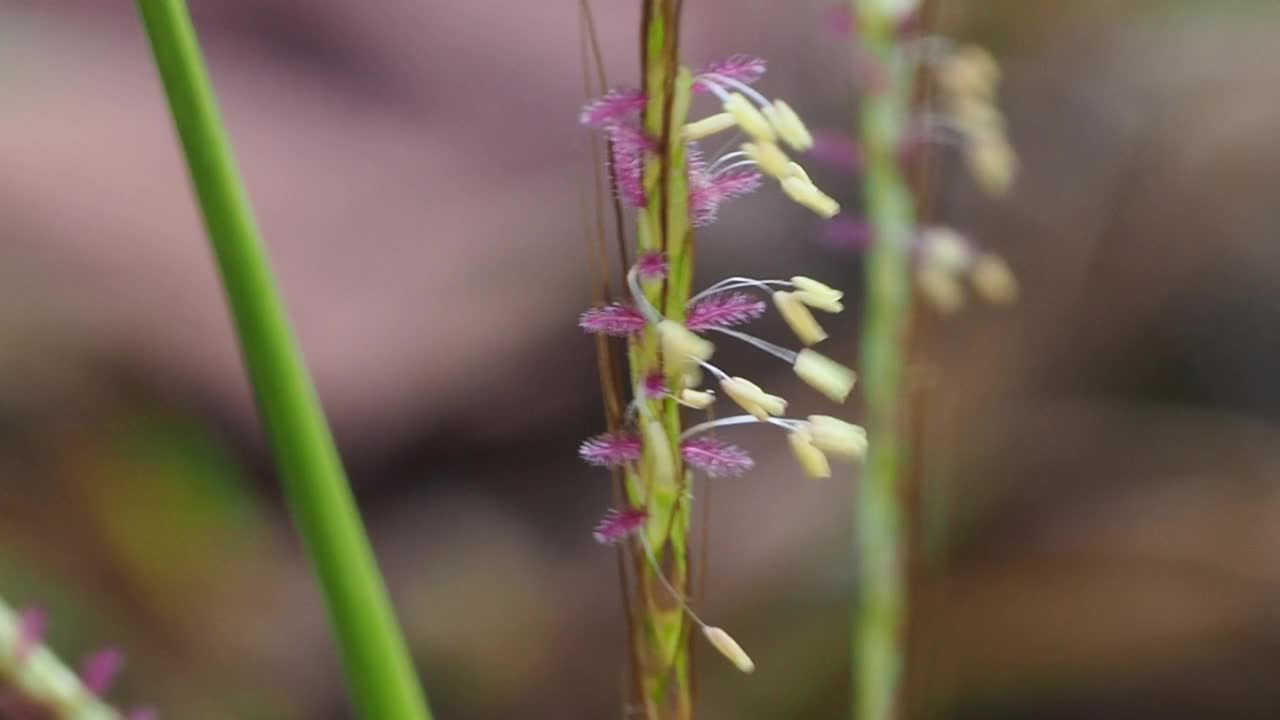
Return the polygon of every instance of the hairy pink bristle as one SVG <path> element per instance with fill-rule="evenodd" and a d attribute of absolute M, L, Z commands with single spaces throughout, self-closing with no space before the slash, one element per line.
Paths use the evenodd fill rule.
<path fill-rule="evenodd" d="M 606 95 L 588 102 L 580 113 L 579 120 L 582 125 L 595 128 L 605 127 L 629 121 L 643 110 L 645 105 L 645 96 L 641 91 L 631 88 L 618 88 L 609 91 Z"/>
<path fill-rule="evenodd" d="M 602 334 L 617 337 L 628 337 L 643 331 L 647 323 L 645 317 L 635 308 L 618 303 L 588 309 L 579 316 L 579 327 L 586 332 L 594 334 Z"/>
<path fill-rule="evenodd" d="M 592 536 L 596 542 L 608 545 L 617 544 L 642 528 L 648 517 L 648 513 L 642 509 L 629 509 L 622 510 L 610 509 L 596 526 Z"/>
<path fill-rule="evenodd" d="M 681 446 L 682 457 L 688 465 L 701 471 L 711 477 L 736 477 L 754 468 L 754 461 L 748 453 L 741 448 L 712 437 L 696 437 L 684 441 Z"/>
<path fill-rule="evenodd" d="M 642 454 L 642 445 L 639 437 L 626 434 L 604 433 L 585 440 L 579 447 L 579 454 L 582 460 L 590 464 L 605 467 L 614 467 L 640 461 Z"/>
<path fill-rule="evenodd" d="M 101 697 L 106 694 L 124 664 L 124 655 L 121 650 L 114 648 L 105 648 L 94 653 L 85 660 L 81 669 L 81 679 L 86 688 L 93 694 Z"/>
<path fill-rule="evenodd" d="M 653 144 L 640 129 L 627 125 L 616 125 L 608 129 L 610 144 L 610 163 L 617 192 L 620 198 L 630 206 L 636 208 L 644 208 L 647 204 L 647 199 L 644 189 L 644 173 L 646 154 L 654 148 Z"/>
<path fill-rule="evenodd" d="M 767 307 L 766 303 L 750 293 L 730 292 L 711 295 L 699 301 L 688 310 L 685 324 L 691 330 L 697 331 L 741 325 L 759 319 L 766 311 Z"/>
<path fill-rule="evenodd" d="M 705 85 L 697 81 L 702 77 L 712 75 L 729 78 L 745 84 L 751 84 L 759 80 L 765 74 L 767 67 L 766 62 L 761 58 L 743 54 L 736 54 L 722 60 L 710 63 L 698 73 L 694 83 L 694 92 L 707 92 Z"/>
<path fill-rule="evenodd" d="M 638 276 L 643 279 L 650 280 L 656 280 L 665 278 L 669 270 L 668 262 L 665 254 L 661 252 L 651 252 L 640 255 L 635 264 L 635 268 Z"/>

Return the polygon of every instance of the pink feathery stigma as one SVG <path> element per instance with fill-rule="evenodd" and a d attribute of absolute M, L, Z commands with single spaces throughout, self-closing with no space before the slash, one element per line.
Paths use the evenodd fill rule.
<path fill-rule="evenodd" d="M 666 397 L 669 393 L 664 376 L 660 373 L 655 373 L 645 377 L 643 383 L 643 393 L 647 399 L 660 399 Z"/>
<path fill-rule="evenodd" d="M 158 716 L 157 712 L 153 708 L 147 707 L 141 707 L 130 710 L 126 716 L 125 720 L 157 720 Z"/>
<path fill-rule="evenodd" d="M 629 125 L 615 125 L 608 129 L 611 153 L 610 162 L 617 193 L 628 205 L 640 209 L 648 205 L 644 187 L 645 154 L 654 149 L 654 145 L 641 130 Z"/>
<path fill-rule="evenodd" d="M 830 131 L 815 131 L 814 136 L 814 145 L 810 152 L 810 156 L 816 160 L 832 168 L 850 173 L 856 173 L 861 171 L 863 166 L 863 156 L 860 148 L 844 134 Z"/>
<path fill-rule="evenodd" d="M 754 468 L 754 461 L 746 451 L 734 445 L 709 437 L 694 437 L 683 442 L 681 446 L 682 457 L 688 465 L 701 471 L 711 477 L 736 477 Z"/>
<path fill-rule="evenodd" d="M 645 317 L 636 308 L 617 303 L 589 309 L 581 314 L 579 320 L 579 327 L 587 333 L 600 334 L 617 337 L 627 337 L 642 332 L 647 324 Z"/>
<path fill-rule="evenodd" d="M 734 292 L 715 294 L 700 301 L 689 309 L 685 324 L 691 330 L 697 331 L 741 325 L 759 319 L 766 311 L 767 307 L 765 302 L 748 293 Z"/>
<path fill-rule="evenodd" d="M 693 85 L 693 92 L 698 93 L 707 92 L 705 85 L 699 81 L 705 76 L 712 75 L 729 78 L 747 84 L 751 84 L 762 78 L 766 71 L 766 62 L 760 58 L 744 54 L 736 54 L 725 59 L 710 63 L 698 73 Z"/>
<path fill-rule="evenodd" d="M 18 636 L 15 643 L 14 650 L 15 660 L 19 663 L 23 662 L 33 649 L 41 643 L 45 634 L 47 626 L 47 614 L 44 609 L 32 607 L 20 610 L 18 620 Z"/>
<path fill-rule="evenodd" d="M 635 267 L 638 277 L 647 280 L 656 280 L 665 278 L 669 270 L 668 262 L 664 253 L 659 252 L 643 253 L 636 261 Z"/>
<path fill-rule="evenodd" d="M 714 176 L 695 179 L 690 178 L 690 205 L 691 221 L 694 226 L 705 226 L 716 219 L 720 205 L 725 201 L 748 194 L 759 188 L 762 182 L 762 174 L 746 168 L 719 173 Z"/>
<path fill-rule="evenodd" d="M 605 467 L 613 467 L 636 462 L 642 458 L 642 445 L 639 437 L 623 434 L 604 433 L 587 439 L 580 445 L 579 452 L 581 459 L 590 464 Z"/>
<path fill-rule="evenodd" d="M 612 89 L 604 96 L 588 102 L 581 111 L 579 118 L 581 125 L 596 128 L 606 127 L 628 121 L 644 109 L 646 100 L 644 95 L 640 90 L 629 88 Z"/>
<path fill-rule="evenodd" d="M 608 545 L 617 544 L 642 528 L 648 517 L 648 513 L 642 509 L 628 509 L 620 511 L 615 509 L 610 509 L 596 526 L 592 536 L 596 542 Z"/>
<path fill-rule="evenodd" d="M 846 250 L 862 251 L 869 247 L 872 237 L 871 227 L 863 221 L 850 217 L 839 217 L 824 224 L 820 238 L 821 243 L 829 247 Z"/>
<path fill-rule="evenodd" d="M 121 650 L 114 648 L 106 648 L 96 652 L 85 660 L 81 668 L 81 679 L 87 689 L 94 695 L 101 696 L 106 694 L 124 664 L 124 655 Z"/>

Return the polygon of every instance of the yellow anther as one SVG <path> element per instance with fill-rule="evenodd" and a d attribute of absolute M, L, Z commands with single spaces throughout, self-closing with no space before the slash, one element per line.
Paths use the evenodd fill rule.
<path fill-rule="evenodd" d="M 948 94 L 959 97 L 971 97 L 987 99 L 994 97 L 1000 77 L 1000 70 L 997 62 L 989 52 L 980 46 L 968 45 L 955 51 L 943 62 L 938 71 L 939 86 Z"/>
<path fill-rule="evenodd" d="M 721 389 L 745 411 L 761 421 L 767 420 L 769 416 L 780 416 L 784 414 L 787 406 L 787 401 L 783 398 L 766 393 L 758 386 L 746 379 L 739 377 L 732 377 L 721 381 Z"/>
<path fill-rule="evenodd" d="M 660 422 L 656 420 L 644 422 L 642 430 L 645 451 L 645 455 L 649 461 L 654 481 L 662 484 L 673 484 L 675 480 L 675 464 L 670 442 Z"/>
<path fill-rule="evenodd" d="M 739 93 L 732 93 L 723 103 L 723 108 L 725 112 L 731 115 L 737 125 L 749 136 L 759 142 L 775 142 L 777 137 L 773 126 L 760 110 L 755 107 L 746 97 Z"/>
<path fill-rule="evenodd" d="M 917 284 L 924 297 L 940 312 L 947 315 L 954 314 L 963 308 L 965 301 L 963 290 L 953 273 L 932 265 L 927 265 L 917 270 Z"/>
<path fill-rule="evenodd" d="M 823 479 L 831 476 L 831 468 L 828 460 L 823 452 L 814 444 L 812 435 L 808 429 L 803 427 L 789 433 L 788 440 L 794 456 L 801 467 L 808 476 L 815 479 Z"/>
<path fill-rule="evenodd" d="M 865 456 L 868 444 L 865 430 L 861 427 L 831 416 L 821 415 L 808 415 L 810 435 L 813 445 L 824 452 L 850 459 L 859 459 Z"/>
<path fill-rule="evenodd" d="M 988 301 L 997 304 L 1007 304 L 1016 300 L 1019 288 L 1017 280 L 1006 262 L 998 256 L 991 254 L 983 254 L 975 261 L 970 274 L 970 278 L 976 290 Z"/>
<path fill-rule="evenodd" d="M 812 181 L 802 166 L 795 162 L 790 162 L 788 165 L 788 172 L 789 176 L 799 178 L 812 184 Z"/>
<path fill-rule="evenodd" d="M 689 389 L 685 389 L 680 393 L 679 400 L 682 404 L 695 409 L 704 409 L 715 403 L 716 397 L 714 393 L 707 391 L 702 391 Z"/>
<path fill-rule="evenodd" d="M 664 359 L 673 367 L 682 367 L 692 363 L 691 358 L 706 361 L 714 354 L 714 345 L 709 341 L 699 336 L 682 325 L 669 319 L 661 321 L 657 327 Z"/>
<path fill-rule="evenodd" d="M 793 369 L 797 376 L 810 386 L 837 402 L 843 403 L 853 388 L 857 378 L 854 371 L 806 347 L 798 353 Z"/>
<path fill-rule="evenodd" d="M 807 306 L 829 313 L 837 313 L 844 310 L 842 302 L 843 293 L 820 282 L 804 276 L 794 276 L 790 279 L 792 284 L 796 289 L 796 297 Z"/>
<path fill-rule="evenodd" d="M 772 294 L 774 302 L 781 316 L 804 345 L 813 345 L 827 338 L 827 334 L 805 304 L 793 292 L 779 291 Z"/>
<path fill-rule="evenodd" d="M 811 134 L 798 115 L 788 104 L 781 100 L 776 100 L 770 105 L 765 107 L 764 114 L 783 141 L 793 149 L 799 152 L 803 152 L 813 148 L 814 140 Z"/>
<path fill-rule="evenodd" d="M 780 180 L 790 177 L 790 166 L 791 162 L 784 152 L 774 142 L 762 142 L 753 143 L 742 143 L 741 149 L 747 158 L 755 163 L 760 171 L 765 174 Z"/>
<path fill-rule="evenodd" d="M 795 176 L 789 176 L 781 180 L 782 189 L 792 200 L 811 210 L 825 219 L 830 219 L 839 213 L 840 209 L 839 203 L 806 180 Z"/>
<path fill-rule="evenodd" d="M 723 112 L 708 117 L 698 121 L 687 124 L 681 129 L 681 138 L 687 141 L 696 141 L 724 131 L 735 126 L 737 122 L 733 115 L 727 112 Z"/>
<path fill-rule="evenodd" d="M 922 231 L 922 241 L 925 255 L 924 260 L 927 266 L 949 274 L 962 272 L 972 263 L 973 254 L 969 243 L 961 234 L 951 228 L 940 226 L 932 226 Z"/>
<path fill-rule="evenodd" d="M 752 673 L 755 668 L 754 663 L 740 645 L 726 632 L 720 628 L 711 626 L 703 626 L 703 633 L 709 643 L 743 673 Z"/>
<path fill-rule="evenodd" d="M 969 169 L 979 186 L 988 194 L 992 196 L 1006 195 L 1011 188 L 1018 171 L 1018 159 L 1012 147 L 1002 134 L 989 133 L 972 137 L 965 148 L 965 155 Z"/>

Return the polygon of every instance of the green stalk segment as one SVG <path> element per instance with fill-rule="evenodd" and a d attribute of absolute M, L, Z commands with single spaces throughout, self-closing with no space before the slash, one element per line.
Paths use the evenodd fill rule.
<path fill-rule="evenodd" d="M 354 705 L 365 720 L 428 720 L 431 716 L 326 421 L 287 320 L 220 118 L 191 19 L 183 0 L 138 0 L 137 4 L 150 41 L 229 302 L 244 359 L 282 480 L 285 494 L 323 592 Z"/>
<path fill-rule="evenodd" d="M 914 230 L 914 203 L 895 154 L 908 120 L 912 74 L 882 0 L 851 0 L 858 29 L 856 51 L 863 53 L 884 73 L 885 85 L 861 97 L 858 139 L 864 152 L 865 213 L 875 238 L 866 259 L 866 303 L 863 317 L 860 362 L 864 375 L 868 434 L 871 440 L 866 466 L 855 500 L 856 540 L 859 574 L 853 616 L 853 719 L 858 720 L 889 720 L 897 716 L 904 661 L 903 632 L 906 594 L 899 481 L 907 439 L 903 436 L 903 368 L 911 302 L 909 241 Z"/>

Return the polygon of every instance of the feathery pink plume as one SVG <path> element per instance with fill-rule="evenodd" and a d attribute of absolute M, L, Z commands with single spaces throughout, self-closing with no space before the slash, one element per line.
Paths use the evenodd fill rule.
<path fill-rule="evenodd" d="M 669 270 L 668 262 L 665 254 L 660 252 L 651 252 L 640 255 L 635 264 L 635 268 L 638 276 L 643 279 L 654 280 L 665 278 Z"/>
<path fill-rule="evenodd" d="M 640 461 L 642 454 L 642 446 L 640 438 L 625 434 L 604 433 L 585 440 L 579 447 L 580 458 L 589 464 L 605 467 L 613 467 Z"/>
<path fill-rule="evenodd" d="M 586 332 L 594 334 L 602 334 L 617 337 L 627 337 L 642 332 L 647 324 L 645 317 L 636 308 L 617 303 L 589 309 L 581 314 L 579 320 L 579 327 Z"/>
<path fill-rule="evenodd" d="M 762 175 L 755 171 L 745 168 L 724 172 L 711 177 L 690 178 L 690 205 L 691 221 L 694 226 L 704 226 L 716 220 L 721 202 L 751 193 L 760 187 L 762 182 Z"/>
<path fill-rule="evenodd" d="M 705 76 L 712 75 L 729 78 L 747 84 L 751 84 L 762 78 L 766 71 L 766 62 L 760 58 L 744 54 L 736 54 L 722 60 L 710 63 L 701 70 L 695 78 L 693 89 L 695 93 L 707 92 L 707 88 L 699 80 Z M 707 78 L 713 82 L 715 78 Z"/>
<path fill-rule="evenodd" d="M 18 635 L 14 648 L 14 655 L 17 663 L 22 663 L 34 648 L 38 646 L 42 641 L 47 628 L 47 614 L 44 609 L 32 607 L 24 609 L 19 612 L 19 622 Z"/>
<path fill-rule="evenodd" d="M 664 376 L 660 373 L 654 373 L 645 377 L 643 383 L 643 393 L 647 399 L 660 399 L 665 397 L 669 392 L 665 382 Z"/>
<path fill-rule="evenodd" d="M 642 208 L 648 204 L 644 188 L 644 174 L 646 154 L 655 148 L 653 142 L 639 129 L 629 125 L 615 125 L 608 129 L 611 153 L 610 162 L 617 193 L 631 207 Z"/>
<path fill-rule="evenodd" d="M 620 511 L 615 509 L 610 509 L 596 527 L 593 533 L 593 538 L 599 543 L 609 545 L 617 544 L 642 528 L 648 517 L 648 513 L 642 509 L 628 509 Z"/>
<path fill-rule="evenodd" d="M 627 121 L 644 109 L 646 98 L 640 90 L 629 88 L 618 88 L 609 91 L 606 95 L 588 102 L 580 113 L 579 120 L 582 125 L 596 128 L 605 127 Z"/>
<path fill-rule="evenodd" d="M 765 302 L 748 293 L 734 292 L 714 294 L 700 301 L 688 311 L 685 324 L 690 330 L 699 331 L 722 327 L 729 327 L 744 324 L 760 318 L 766 311 L 767 307 Z"/>
<path fill-rule="evenodd" d="M 682 457 L 688 465 L 701 471 L 711 477 L 733 477 L 741 475 L 754 467 L 754 461 L 746 451 L 736 446 L 719 440 L 713 437 L 703 436 L 685 440 L 681 446 Z"/>

